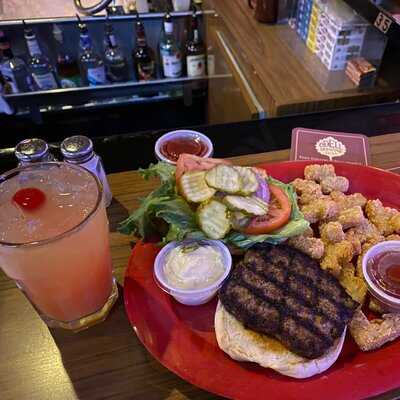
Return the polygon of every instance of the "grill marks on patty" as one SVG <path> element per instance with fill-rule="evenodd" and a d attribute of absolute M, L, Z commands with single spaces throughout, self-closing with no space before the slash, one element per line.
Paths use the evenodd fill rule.
<path fill-rule="evenodd" d="M 245 325 L 251 328 L 259 327 L 267 334 L 273 334 L 280 326 L 280 314 L 278 309 L 270 303 L 264 301 L 258 297 L 253 295 L 251 291 L 245 287 L 237 285 L 227 288 L 227 297 L 231 299 L 239 298 L 243 300 L 243 302 L 233 302 L 232 306 L 237 308 L 234 310 L 244 316 L 244 321 L 242 321 Z"/>
<path fill-rule="evenodd" d="M 239 266 L 234 273 L 237 280 L 259 295 L 259 296 L 272 302 L 276 302 L 280 303 L 284 301 L 285 291 L 280 287 L 272 281 L 260 279 L 259 275 L 244 266 Z"/>
<path fill-rule="evenodd" d="M 322 355 L 342 333 L 346 324 L 351 318 L 358 304 L 352 300 L 334 277 L 319 267 L 318 263 L 302 253 L 285 245 L 276 246 L 264 245 L 258 249 L 247 252 L 242 263 L 238 264 L 228 281 L 224 285 L 220 291 L 220 299 L 225 308 L 247 327 L 256 331 L 273 336 L 279 340 L 292 351 L 306 358 L 316 358 Z"/>

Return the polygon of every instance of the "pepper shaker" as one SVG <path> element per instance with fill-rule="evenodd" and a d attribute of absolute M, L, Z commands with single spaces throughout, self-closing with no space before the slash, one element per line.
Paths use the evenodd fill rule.
<path fill-rule="evenodd" d="M 65 162 L 79 165 L 95 174 L 103 185 L 103 197 L 106 207 L 110 206 L 112 199 L 112 193 L 106 176 L 101 158 L 93 151 L 93 143 L 87 136 L 77 135 L 65 139 L 61 144 L 61 151 L 64 157 Z"/>

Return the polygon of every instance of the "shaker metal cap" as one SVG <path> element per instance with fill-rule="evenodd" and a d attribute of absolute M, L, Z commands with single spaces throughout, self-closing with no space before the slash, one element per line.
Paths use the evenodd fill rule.
<path fill-rule="evenodd" d="M 44 157 L 48 153 L 49 149 L 48 144 L 44 140 L 37 138 L 33 138 L 31 139 L 27 139 L 22 141 L 18 143 L 15 149 L 15 154 L 17 158 L 21 161 L 37 161 Z"/>
<path fill-rule="evenodd" d="M 61 151 L 64 157 L 68 159 L 79 159 L 88 155 L 93 152 L 93 145 L 92 141 L 88 137 L 80 135 L 76 135 L 65 139 L 61 144 Z"/>

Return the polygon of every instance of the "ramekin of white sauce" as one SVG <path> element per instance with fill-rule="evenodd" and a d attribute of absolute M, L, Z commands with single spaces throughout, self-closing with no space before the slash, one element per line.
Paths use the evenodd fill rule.
<path fill-rule="evenodd" d="M 231 256 L 229 250 L 222 242 L 215 240 L 190 240 L 179 242 L 171 242 L 163 248 L 157 256 L 154 266 L 154 277 L 156 282 L 160 288 L 175 298 L 178 302 L 188 305 L 199 305 L 208 302 L 216 293 L 230 273 L 232 262 Z"/>

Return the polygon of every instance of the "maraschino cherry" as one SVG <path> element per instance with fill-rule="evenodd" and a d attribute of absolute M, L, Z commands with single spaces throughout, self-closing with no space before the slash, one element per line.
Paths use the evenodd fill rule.
<path fill-rule="evenodd" d="M 17 191 L 12 198 L 14 202 L 22 208 L 27 211 L 33 211 L 37 209 L 42 206 L 45 201 L 46 197 L 44 193 L 40 189 L 34 188 L 25 188 Z"/>

